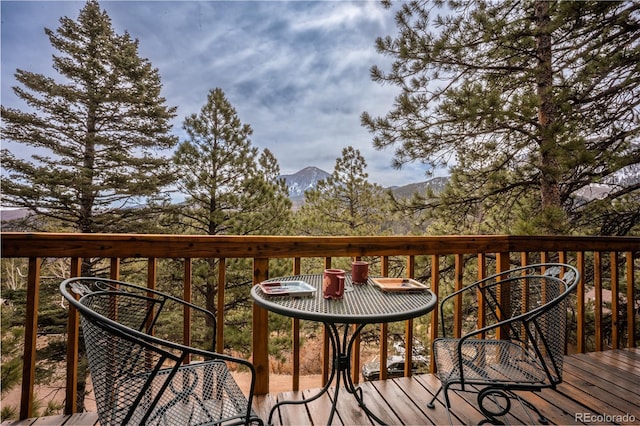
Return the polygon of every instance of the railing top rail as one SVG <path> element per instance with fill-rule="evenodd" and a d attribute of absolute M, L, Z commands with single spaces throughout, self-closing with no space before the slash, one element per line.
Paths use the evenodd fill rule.
<path fill-rule="evenodd" d="M 640 251 L 640 237 L 560 236 L 461 235 L 433 236 L 220 236 L 153 234 L 92 234 L 70 233 L 26 233 L 2 232 L 1 236 L 2 257 L 117 257 L 200 258 L 216 257 L 223 258 L 273 258 L 333 256 L 342 257 L 378 255 L 437 255 L 532 251 Z"/>

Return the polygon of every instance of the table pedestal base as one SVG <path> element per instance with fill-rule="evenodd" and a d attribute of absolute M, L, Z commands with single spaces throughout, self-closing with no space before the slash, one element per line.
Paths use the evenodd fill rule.
<path fill-rule="evenodd" d="M 332 367 L 330 376 L 324 387 L 315 395 L 306 399 L 282 401 L 273 406 L 269 414 L 268 424 L 272 426 L 272 418 L 276 409 L 283 405 L 292 404 L 303 404 L 314 401 L 327 392 L 335 380 L 335 387 L 330 415 L 329 414 L 328 425 L 331 424 L 336 411 L 336 406 L 341 386 L 341 380 L 344 380 L 344 387 L 346 391 L 354 396 L 362 410 L 372 419 L 381 425 L 385 425 L 384 421 L 370 411 L 364 402 L 362 389 L 354 384 L 351 375 L 351 359 L 352 351 L 355 340 L 366 324 L 359 324 L 350 337 L 349 333 L 350 324 L 342 324 L 343 330 L 342 336 L 340 336 L 339 326 L 332 323 L 324 323 L 325 328 L 329 334 L 332 347 L 333 359 Z"/>

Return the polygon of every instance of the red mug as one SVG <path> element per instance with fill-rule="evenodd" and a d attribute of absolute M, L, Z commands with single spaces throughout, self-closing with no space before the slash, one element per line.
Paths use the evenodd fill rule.
<path fill-rule="evenodd" d="M 362 261 L 353 261 L 352 264 L 352 280 L 354 284 L 363 284 L 367 282 L 368 276 L 368 262 Z"/>
<path fill-rule="evenodd" d="M 325 269 L 324 273 L 323 282 L 323 295 L 325 299 L 342 299 L 344 293 L 345 271 L 340 269 Z"/>

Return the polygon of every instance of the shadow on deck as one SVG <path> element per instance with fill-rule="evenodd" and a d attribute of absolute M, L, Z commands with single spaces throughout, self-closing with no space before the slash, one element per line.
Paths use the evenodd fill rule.
<path fill-rule="evenodd" d="M 556 390 L 545 390 L 539 393 L 522 393 L 525 399 L 539 408 L 552 424 L 640 424 L 640 349 L 636 348 L 572 355 L 565 358 L 563 382 Z M 448 417 L 441 395 L 435 410 L 427 409 L 426 404 L 439 387 L 439 380 L 433 375 L 427 374 L 406 378 L 364 383 L 362 387 L 367 406 L 387 423 L 393 425 L 405 425 L 448 424 Z M 317 400 L 307 404 L 280 406 L 274 425 L 322 425 L 327 423 L 331 402 L 329 395 L 324 395 Z M 485 418 L 476 408 L 474 393 L 450 394 L 454 424 L 477 424 Z M 374 424 L 358 406 L 354 398 L 341 391 L 337 407 L 337 413 L 332 423 L 336 425 L 369 425 Z M 2 422 L 2 426 L 14 425 L 97 425 L 97 413 L 83 413 L 70 416 L 53 416 L 17 421 Z M 266 421 L 271 407 L 278 401 L 285 399 L 296 399 L 316 394 L 316 389 L 259 396 L 254 403 L 255 411 Z M 503 420 L 508 424 L 526 424 L 531 422 L 518 403 L 514 403 L 508 418 Z"/>

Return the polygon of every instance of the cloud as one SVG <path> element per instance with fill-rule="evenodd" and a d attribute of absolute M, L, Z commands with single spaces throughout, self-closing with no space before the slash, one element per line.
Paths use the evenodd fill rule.
<path fill-rule="evenodd" d="M 343 148 L 350 145 L 360 150 L 367 162 L 370 180 L 385 186 L 396 185 L 423 180 L 425 174 L 391 170 L 392 150 L 380 152 L 373 149 L 370 134 L 360 126 L 360 113 L 367 111 L 374 115 L 382 115 L 391 109 L 397 89 L 372 82 L 368 70 L 374 63 L 388 68 L 390 61 L 375 52 L 375 37 L 395 34 L 394 14 L 374 1 L 305 1 L 301 2 L 225 1 L 104 1 L 100 4 L 107 12 L 117 33 L 126 31 L 139 40 L 139 54 L 149 59 L 160 73 L 167 105 L 178 106 L 178 116 L 174 121 L 174 133 L 185 138 L 182 123 L 185 117 L 202 109 L 210 89 L 220 87 L 237 111 L 241 121 L 255 129 L 251 141 L 260 148 L 269 148 L 277 158 L 283 173 L 293 173 L 311 164 L 330 172 Z M 11 74 L 18 68 L 55 76 L 51 66 L 52 48 L 43 31 L 44 26 L 56 30 L 60 16 L 67 16 L 75 20 L 85 2 L 60 2 L 2 1 L 2 105 L 21 105 L 8 87 L 16 84 Z"/>

